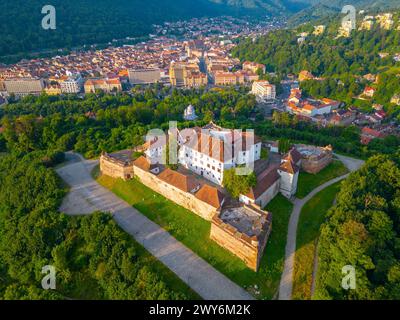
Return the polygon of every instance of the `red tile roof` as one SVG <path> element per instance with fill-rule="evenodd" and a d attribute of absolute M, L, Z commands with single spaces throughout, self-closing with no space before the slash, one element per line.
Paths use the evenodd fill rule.
<path fill-rule="evenodd" d="M 279 169 L 285 172 L 287 172 L 291 174 L 294 174 L 298 172 L 299 171 L 299 167 L 291 161 L 287 161 L 283 163 L 282 163 Z"/>
<path fill-rule="evenodd" d="M 363 127 L 365 128 L 362 128 L 362 134 L 365 135 L 373 137 L 378 138 L 382 137 L 382 134 L 378 131 L 367 127 Z"/>
<path fill-rule="evenodd" d="M 149 171 L 151 168 L 152 167 L 150 162 L 143 156 L 141 156 L 133 162 L 133 165 L 145 171 Z"/>
<path fill-rule="evenodd" d="M 220 208 L 223 203 L 223 201 L 225 197 L 222 192 L 217 189 L 206 184 L 201 187 L 201 188 L 196 194 L 195 196 L 200 200 L 207 203 L 215 208 Z"/>
<path fill-rule="evenodd" d="M 301 155 L 296 148 L 293 147 L 288 153 L 286 156 L 287 159 L 292 161 L 292 162 L 296 164 L 300 161 L 302 157 Z"/>
<path fill-rule="evenodd" d="M 270 170 L 270 172 L 262 177 L 261 179 L 257 181 L 257 185 L 255 187 L 251 188 L 249 192 L 245 196 L 253 200 L 256 200 L 265 192 L 278 180 L 279 180 L 280 176 L 277 171 L 275 167 L 274 169 Z"/>
<path fill-rule="evenodd" d="M 197 182 L 193 177 L 184 175 L 184 174 L 178 172 L 167 168 L 160 174 L 159 174 L 158 178 L 171 185 L 185 192 L 190 192 L 194 190 L 194 189 L 200 185 Z"/>

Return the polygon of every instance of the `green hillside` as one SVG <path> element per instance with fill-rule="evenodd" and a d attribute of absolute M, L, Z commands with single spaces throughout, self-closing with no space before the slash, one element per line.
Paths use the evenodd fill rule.
<path fill-rule="evenodd" d="M 72 1 L 54 0 L 50 3 L 56 8 L 57 30 L 42 30 L 41 23 L 43 16 L 40 9 L 49 2 L 41 0 L 32 0 L 28 1 L 18 0 L 0 1 L 0 28 L 2 32 L 0 39 L 0 57 L 52 48 L 67 48 L 83 44 L 106 43 L 114 39 L 147 35 L 151 32 L 151 25 L 173 20 L 204 16 L 213 16 L 225 14 L 236 14 L 236 8 L 210 2 L 209 0 L 124 0 L 76 0 Z"/>
<path fill-rule="evenodd" d="M 400 8 L 400 1 L 396 0 L 355 0 L 351 1 L 345 0 L 293 0 L 308 4 L 304 10 L 294 13 L 289 21 L 289 23 L 294 26 L 311 20 L 319 19 L 330 16 L 334 14 L 340 13 L 342 8 L 346 5 L 353 5 L 357 11 L 364 10 L 375 12 L 390 9 Z"/>

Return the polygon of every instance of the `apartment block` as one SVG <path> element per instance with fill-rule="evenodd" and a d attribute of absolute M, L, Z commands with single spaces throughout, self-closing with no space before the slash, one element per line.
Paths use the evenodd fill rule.
<path fill-rule="evenodd" d="M 70 74 L 66 80 L 62 81 L 59 82 L 61 90 L 62 93 L 71 94 L 76 94 L 81 92 L 83 88 L 84 81 L 80 74 Z"/>
<path fill-rule="evenodd" d="M 31 94 L 34 95 L 38 95 L 45 89 L 45 84 L 43 79 L 29 78 L 17 78 L 13 79 L 8 79 L 4 81 L 4 83 L 6 90 L 9 94 L 13 94 L 17 96 L 23 96 Z"/>
<path fill-rule="evenodd" d="M 255 95 L 258 99 L 259 100 L 274 100 L 276 97 L 276 86 L 269 83 L 268 81 L 259 80 L 253 82 L 251 93 Z"/>
<path fill-rule="evenodd" d="M 128 72 L 129 77 L 129 81 L 132 85 L 145 84 L 151 84 L 159 82 L 161 77 L 161 72 L 159 68 L 146 68 L 142 69 L 129 69 Z"/>

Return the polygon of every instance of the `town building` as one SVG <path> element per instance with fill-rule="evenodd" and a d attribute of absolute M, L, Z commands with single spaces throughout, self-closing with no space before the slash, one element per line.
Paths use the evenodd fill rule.
<path fill-rule="evenodd" d="M 61 88 L 59 84 L 50 84 L 46 86 L 45 90 L 44 90 L 47 95 L 54 96 L 62 94 Z"/>
<path fill-rule="evenodd" d="M 400 104 L 400 94 L 397 94 L 392 97 L 390 102 L 399 106 Z"/>
<path fill-rule="evenodd" d="M 257 74 L 260 69 L 263 74 L 266 72 L 266 66 L 263 64 L 247 61 L 245 61 L 242 66 L 242 69 L 245 71 L 249 71 L 253 73 Z"/>
<path fill-rule="evenodd" d="M 259 80 L 253 82 L 251 93 L 255 95 L 258 99 L 258 100 L 263 101 L 274 100 L 276 97 L 276 86 L 269 83 L 268 81 L 264 80 Z"/>
<path fill-rule="evenodd" d="M 97 89 L 103 91 L 107 93 L 118 92 L 122 91 L 122 85 L 119 79 L 90 79 L 86 81 L 84 85 L 85 93 L 95 93 Z"/>
<path fill-rule="evenodd" d="M 15 78 L 11 79 L 6 79 L 4 82 L 5 87 L 8 94 L 13 94 L 16 96 L 24 96 L 32 94 L 33 95 L 38 95 L 42 93 L 45 88 L 45 83 L 43 79 L 35 78 Z"/>
<path fill-rule="evenodd" d="M 376 16 L 376 19 L 382 29 L 389 30 L 393 28 L 394 23 L 393 18 L 393 14 L 391 13 L 385 13 Z"/>
<path fill-rule="evenodd" d="M 214 84 L 217 85 L 223 85 L 221 86 L 231 85 L 244 84 L 245 80 L 244 78 L 244 74 L 240 73 L 228 72 L 224 72 L 218 71 L 214 73 Z"/>
<path fill-rule="evenodd" d="M 336 126 L 348 126 L 352 124 L 356 119 L 356 112 L 350 111 L 352 110 L 346 110 L 340 109 L 334 111 L 332 116 L 329 120 L 329 123 Z"/>
<path fill-rule="evenodd" d="M 299 80 L 300 82 L 309 80 L 313 80 L 314 78 L 313 74 L 310 72 L 306 70 L 304 70 L 300 72 L 299 76 Z"/>
<path fill-rule="evenodd" d="M 202 86 L 207 85 L 208 80 L 206 74 L 201 73 L 198 64 L 194 63 L 182 62 L 177 63 L 173 61 L 170 66 L 169 72 L 170 82 L 172 86 L 179 87 L 198 87 Z"/>
<path fill-rule="evenodd" d="M 184 79 L 184 83 L 185 87 L 193 88 L 197 88 L 202 86 L 206 86 L 208 82 L 208 78 L 206 74 L 199 72 L 189 72 L 185 78 Z"/>
<path fill-rule="evenodd" d="M 241 71 L 233 72 L 221 71 L 217 71 L 212 74 L 212 76 L 215 85 L 225 86 L 228 85 L 241 85 L 246 83 L 247 82 L 251 82 L 256 81 L 260 78 L 257 74 L 253 73 L 250 71 Z"/>
<path fill-rule="evenodd" d="M 363 127 L 362 129 L 360 141 L 363 145 L 368 145 L 372 140 L 385 137 L 385 135 L 379 131 L 368 127 Z"/>
<path fill-rule="evenodd" d="M 323 115 L 326 115 L 331 113 L 339 108 L 342 103 L 328 98 L 318 99 L 312 99 L 308 98 L 304 99 L 302 97 L 302 93 L 300 89 L 292 89 L 288 100 L 286 105 L 286 109 L 289 113 L 303 116 L 311 118 Z"/>
<path fill-rule="evenodd" d="M 182 130 L 179 134 L 180 147 L 178 157 L 179 163 L 186 168 L 207 179 L 222 186 L 224 171 L 231 168 L 252 163 L 260 159 L 261 155 L 261 140 L 252 133 L 242 132 L 238 130 L 224 129 L 212 123 L 202 128 Z"/>
<path fill-rule="evenodd" d="M 335 38 L 339 38 L 342 37 L 346 38 L 350 37 L 351 33 L 355 26 L 354 26 L 352 21 L 350 20 L 343 22 L 342 24 L 339 28 L 337 37 Z"/>
<path fill-rule="evenodd" d="M 281 177 L 280 182 L 280 191 L 282 195 L 289 199 L 295 195 L 297 191 L 297 187 L 298 179 L 300 168 L 299 166 L 301 162 L 301 157 L 297 156 L 298 152 L 293 149 L 292 148 L 287 155 L 282 158 L 280 167 L 278 169 L 278 173 Z M 296 156 L 292 155 L 296 152 Z"/>
<path fill-rule="evenodd" d="M 367 97 L 372 98 L 374 95 L 376 91 L 377 90 L 371 87 L 367 86 L 367 88 L 366 86 L 363 92 L 363 95 Z"/>
<path fill-rule="evenodd" d="M 83 88 L 84 81 L 80 74 L 73 74 L 69 73 L 68 77 L 66 80 L 62 81 L 59 82 L 61 90 L 62 93 L 69 94 L 76 94 L 81 92 Z"/>
<path fill-rule="evenodd" d="M 263 208 L 279 193 L 281 184 L 281 177 L 279 174 L 276 166 L 269 166 L 264 172 L 260 173 L 257 177 L 257 182 L 256 186 L 252 187 L 247 194 L 243 194 L 239 196 L 239 201 L 248 205 L 256 205 Z"/>
<path fill-rule="evenodd" d="M 195 108 L 191 105 L 189 105 L 184 111 L 184 117 L 183 115 L 184 120 L 189 121 L 193 121 L 197 120 L 198 116 L 196 115 Z"/>
<path fill-rule="evenodd" d="M 326 26 L 324 25 L 317 25 L 319 26 L 314 26 L 314 28 L 313 35 L 317 35 L 316 36 L 320 35 L 324 33 L 326 29 Z"/>
<path fill-rule="evenodd" d="M 372 20 L 366 20 L 362 21 L 360 26 L 359 28 L 360 32 L 361 30 L 365 30 L 370 31 L 372 28 L 374 24 L 374 21 Z"/>
<path fill-rule="evenodd" d="M 161 72 L 159 68 L 145 68 L 141 69 L 129 69 L 128 72 L 129 77 L 129 81 L 132 85 L 145 84 L 151 84 L 159 82 L 161 78 Z"/>

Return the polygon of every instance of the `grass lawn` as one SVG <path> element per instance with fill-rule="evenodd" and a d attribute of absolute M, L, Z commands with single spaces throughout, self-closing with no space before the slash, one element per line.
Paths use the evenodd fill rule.
<path fill-rule="evenodd" d="M 332 206 L 337 193 L 340 189 L 341 182 L 339 182 L 323 190 L 316 195 L 309 201 L 305 205 L 302 209 L 297 230 L 296 249 L 293 286 L 292 299 L 311 299 L 312 274 L 313 272 L 315 251 L 320 231 L 321 224 L 325 221 L 325 217 L 327 212 Z"/>
<path fill-rule="evenodd" d="M 158 194 L 145 186 L 135 179 L 129 181 L 125 181 L 104 176 L 99 176 L 97 181 L 133 206 L 154 222 L 161 226 L 173 236 L 217 269 L 260 299 L 270 299 L 274 297 L 278 286 L 283 262 L 288 220 L 291 210 L 291 204 L 282 197 L 278 197 L 266 208 L 274 212 L 273 229 L 270 240 L 267 245 L 260 269 L 258 273 L 251 270 L 238 258 L 217 244 L 209 238 L 211 223 L 201 218 L 195 214 Z M 256 291 L 254 286 L 259 287 Z"/>
<path fill-rule="evenodd" d="M 312 190 L 328 181 L 340 176 L 342 176 L 348 173 L 348 169 L 344 166 L 342 162 L 338 160 L 334 160 L 332 163 L 322 170 L 317 174 L 312 174 L 304 172 L 300 172 L 299 177 L 298 183 L 298 187 L 296 195 L 297 198 L 301 199 L 307 196 Z"/>

